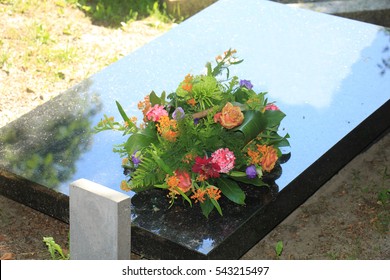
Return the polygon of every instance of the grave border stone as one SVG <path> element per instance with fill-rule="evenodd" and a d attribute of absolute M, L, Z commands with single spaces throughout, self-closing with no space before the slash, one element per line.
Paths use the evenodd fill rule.
<path fill-rule="evenodd" d="M 85 179 L 80 179 L 70 184 L 70 243 L 71 259 L 76 260 L 116 260 L 121 259 L 125 260 L 130 258 L 131 247 L 130 243 L 131 236 L 130 197 L 124 194 Z"/>

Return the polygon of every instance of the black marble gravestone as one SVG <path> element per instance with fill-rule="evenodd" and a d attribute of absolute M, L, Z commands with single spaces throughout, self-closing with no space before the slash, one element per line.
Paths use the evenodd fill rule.
<path fill-rule="evenodd" d="M 170 209 L 161 194 L 156 191 L 132 197 L 132 250 L 151 258 L 172 259 L 227 259 L 240 257 L 354 157 L 389 129 L 390 95 L 390 33 L 382 27 L 298 9 L 267 1 L 247 0 L 243 6 L 240 0 L 221 0 L 189 19 L 162 36 L 0 130 L 0 193 L 62 220 L 68 221 L 68 185 L 75 180 L 84 178 L 120 191 L 119 186 L 124 177 L 119 156 L 111 151 L 113 146 L 124 141 L 120 133 L 107 132 L 94 134 L 92 129 L 105 114 L 120 118 L 115 105 L 116 100 L 122 104 L 129 115 L 141 116 L 136 103 L 150 92 L 173 91 L 187 73 L 199 74 L 207 61 L 213 61 L 215 56 L 230 48 L 236 48 L 244 63 L 231 68 L 231 74 L 251 81 L 256 91 L 268 91 L 269 100 L 275 102 L 287 115 L 280 128 L 290 134 L 291 158 L 282 165 L 282 174 L 270 188 L 247 191 L 246 206 L 224 205 L 224 216 L 212 215 L 207 221 L 196 209 L 183 208 L 179 203 Z"/>

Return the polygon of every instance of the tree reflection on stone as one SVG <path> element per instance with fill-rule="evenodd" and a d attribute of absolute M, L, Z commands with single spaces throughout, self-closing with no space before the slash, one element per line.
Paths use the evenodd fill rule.
<path fill-rule="evenodd" d="M 75 165 L 80 156 L 90 148 L 92 136 L 91 120 L 101 109 L 101 103 L 97 95 L 88 93 L 90 81 L 86 80 L 74 89 L 59 96 L 37 108 L 1 129 L 0 144 L 0 167 L 4 168 L 47 187 L 55 189 L 60 183 L 69 180 L 76 171 Z"/>

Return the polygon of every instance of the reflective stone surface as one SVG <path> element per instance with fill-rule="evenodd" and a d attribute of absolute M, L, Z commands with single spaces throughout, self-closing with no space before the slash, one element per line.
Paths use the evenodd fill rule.
<path fill-rule="evenodd" d="M 386 65 L 390 58 L 390 33 L 382 27 L 298 9 L 267 1 L 249 0 L 243 5 L 237 0 L 221 0 L 167 33 L 9 125 L 0 129 L 0 193 L 4 194 L 67 221 L 67 210 L 62 209 L 66 204 L 69 183 L 81 177 L 118 190 L 120 182 L 124 178 L 119 155 L 112 152 L 113 146 L 125 140 L 120 133 L 106 132 L 94 134 L 92 129 L 105 114 L 121 119 L 114 101 L 120 101 L 128 115 L 142 116 L 137 108 L 137 102 L 152 90 L 157 93 L 173 91 L 187 73 L 197 74 L 203 70 L 205 63 L 229 48 L 237 49 L 239 58 L 245 59 L 242 64 L 231 68 L 231 74 L 251 81 L 256 91 L 269 91 L 268 99 L 275 102 L 287 115 L 279 129 L 290 134 L 291 158 L 282 166 L 283 172 L 272 189 L 262 189 L 248 195 L 246 207 L 227 205 L 222 218 L 216 213 L 206 221 L 195 208 L 190 210 L 177 206 L 168 210 L 163 196 L 157 193 L 133 196 L 133 249 L 152 258 L 238 258 L 319 188 L 327 180 L 358 153 L 389 128 L 390 69 Z M 42 200 L 41 192 L 46 192 L 53 202 Z"/>

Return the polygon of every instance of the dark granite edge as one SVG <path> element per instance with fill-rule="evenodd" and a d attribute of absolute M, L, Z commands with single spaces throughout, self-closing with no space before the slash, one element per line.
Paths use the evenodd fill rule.
<path fill-rule="evenodd" d="M 348 134 L 279 193 L 278 198 L 253 214 L 249 220 L 234 232 L 221 244 L 215 248 L 207 255 L 189 249 L 136 226 L 132 226 L 132 240 L 134 252 L 156 259 L 238 259 L 250 249 L 283 220 L 310 197 L 334 175 L 357 155 L 370 146 L 382 136 L 390 130 L 390 120 L 387 114 L 390 110 L 390 99 L 364 121 Z M 0 168 L 0 194 L 65 222 L 69 224 L 69 197 L 4 170 Z M 273 212 L 275 208 L 279 209 L 276 216 Z"/>
<path fill-rule="evenodd" d="M 389 100 L 364 121 L 342 139 L 287 186 L 279 193 L 277 199 L 271 202 L 266 206 L 254 213 L 252 217 L 241 227 L 232 234 L 223 242 L 223 246 L 219 246 L 213 249 L 207 256 L 208 259 L 221 259 L 238 259 L 248 251 L 274 228 L 296 209 L 301 205 L 356 156 L 376 142 L 390 131 L 390 119 L 388 115 L 390 111 L 390 100 Z M 279 209 L 275 215 L 274 209 Z"/>
<path fill-rule="evenodd" d="M 23 204 L 43 213 L 69 224 L 69 197 L 66 195 L 38 184 L 30 181 L 20 176 L 11 173 L 0 167 L 0 194 L 15 201 Z"/>
<path fill-rule="evenodd" d="M 149 259 L 157 259 L 172 260 L 176 259 L 183 260 L 187 259 L 192 260 L 198 260 L 207 259 L 207 256 L 197 251 L 192 250 L 172 241 L 155 234 L 147 230 L 141 228 L 137 226 L 132 226 L 131 235 L 131 251 L 141 256 L 145 257 Z"/>

